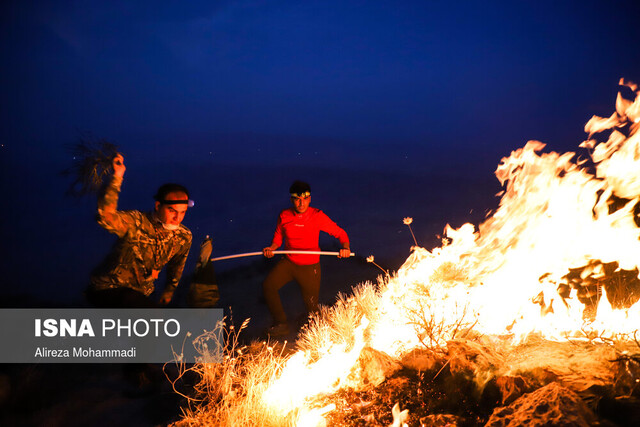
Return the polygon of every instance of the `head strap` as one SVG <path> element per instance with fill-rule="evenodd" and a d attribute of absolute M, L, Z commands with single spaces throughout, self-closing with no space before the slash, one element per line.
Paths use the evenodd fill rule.
<path fill-rule="evenodd" d="M 188 205 L 188 207 L 192 207 L 196 204 L 195 203 L 194 201 L 189 199 L 190 200 L 159 200 L 157 201 L 161 204 L 169 205 L 184 204 Z"/>

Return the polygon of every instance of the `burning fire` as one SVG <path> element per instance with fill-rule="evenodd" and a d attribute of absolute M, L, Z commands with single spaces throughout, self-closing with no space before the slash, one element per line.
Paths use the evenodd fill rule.
<path fill-rule="evenodd" d="M 618 95 L 615 114 L 607 118 L 594 117 L 584 126 L 589 137 L 581 146 L 590 150 L 592 161 L 576 159 L 575 153 L 543 153 L 544 144 L 533 140 L 501 160 L 495 174 L 504 187 L 498 209 L 476 230 L 470 223 L 457 228 L 446 227 L 442 246 L 431 251 L 417 247 L 395 275 L 379 279 L 377 286 L 369 283 L 358 286 L 351 297 L 341 296 L 334 306 L 323 310 L 311 323 L 298 343 L 299 350 L 288 359 L 263 392 L 260 398 L 271 414 L 299 425 L 323 425 L 323 415 L 333 407 L 318 407 L 317 398 L 345 387 L 359 388 L 384 381 L 384 376 L 371 375 L 358 361 L 364 350 L 384 353 L 394 360 L 416 348 L 445 349 L 449 341 L 472 334 L 498 337 L 515 345 L 533 334 L 551 340 L 578 339 L 586 335 L 631 340 L 640 326 L 640 281 L 638 274 L 640 259 L 640 106 L 640 93 L 634 84 L 621 82 L 637 94 L 634 103 Z M 605 131 L 611 132 L 606 142 L 597 142 L 595 136 Z"/>

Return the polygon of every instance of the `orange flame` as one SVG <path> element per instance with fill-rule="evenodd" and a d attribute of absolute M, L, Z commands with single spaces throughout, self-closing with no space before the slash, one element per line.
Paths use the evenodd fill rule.
<path fill-rule="evenodd" d="M 544 143 L 531 141 L 502 160 L 495 174 L 505 188 L 498 210 L 476 230 L 470 223 L 456 229 L 446 226 L 446 244 L 431 251 L 416 247 L 395 276 L 386 278 L 367 306 L 357 294 L 344 302 L 343 312 L 351 316 L 356 326 L 351 345 L 317 341 L 314 353 L 301 350 L 289 359 L 280 377 L 272 383 L 262 399 L 270 406 L 279 408 L 283 415 L 299 409 L 299 423 L 316 423 L 310 403 L 316 395 L 331 392 L 354 382 L 354 367 L 363 348 L 369 347 L 395 357 L 421 345 L 442 347 L 457 334 L 472 329 L 480 333 L 507 337 L 517 342 L 534 332 L 548 339 L 561 340 L 588 330 L 622 339 L 640 329 L 640 303 L 614 309 L 602 287 L 606 275 L 626 273 L 625 277 L 637 280 L 640 257 L 640 232 L 637 206 L 640 201 L 640 95 L 632 103 L 618 94 L 615 112 L 609 118 L 593 117 L 584 128 L 590 138 L 580 146 L 592 149 L 593 165 L 574 160 L 575 153 L 542 153 Z M 599 297 L 594 317 L 585 312 L 584 300 Z M 597 143 L 595 134 L 611 130 L 608 141 Z M 634 91 L 638 88 L 632 83 L 620 81 Z M 619 201 L 617 211 L 611 207 L 613 198 Z M 435 327 L 429 332 L 425 325 Z M 319 322 L 316 327 L 327 327 Z"/>

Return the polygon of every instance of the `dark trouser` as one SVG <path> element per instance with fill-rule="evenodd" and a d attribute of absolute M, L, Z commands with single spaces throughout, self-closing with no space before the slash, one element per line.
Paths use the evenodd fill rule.
<path fill-rule="evenodd" d="M 320 263 L 308 265 L 299 265 L 295 264 L 286 258 L 282 258 L 271 271 L 263 283 L 263 293 L 269 309 L 276 324 L 285 323 L 287 320 L 278 291 L 282 287 L 290 281 L 295 280 L 299 285 L 306 308 L 310 312 L 314 312 L 318 310 L 318 301 L 321 277 Z"/>
<path fill-rule="evenodd" d="M 96 290 L 90 287 L 86 292 L 86 297 L 90 304 L 99 308 L 157 308 L 161 306 L 142 293 L 127 287 L 119 287 L 110 289 Z M 146 363 L 126 363 L 122 365 L 123 374 L 126 380 L 131 382 L 141 390 L 145 386 L 151 385 L 144 383 L 149 381 L 148 377 L 151 373 L 154 365 Z"/>

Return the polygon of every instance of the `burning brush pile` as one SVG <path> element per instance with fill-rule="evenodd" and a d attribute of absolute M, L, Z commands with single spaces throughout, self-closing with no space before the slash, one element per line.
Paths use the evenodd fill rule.
<path fill-rule="evenodd" d="M 580 145 L 590 153 L 588 159 L 576 159 L 574 153 L 542 153 L 544 144 L 532 141 L 502 160 L 495 173 L 505 188 L 498 208 L 476 231 L 470 223 L 456 229 L 447 226 L 443 246 L 429 251 L 417 246 L 398 272 L 358 286 L 311 320 L 292 349 L 263 342 L 240 348 L 229 329 L 224 363 L 196 365 L 203 378 L 198 387 L 200 395 L 179 424 L 299 426 L 344 425 L 640 425 L 640 279 L 637 274 L 640 261 L 640 94 L 635 84 L 620 82 L 637 95 L 633 102 L 618 94 L 615 112 L 608 118 L 593 117 L 584 128 L 590 137 Z"/>

